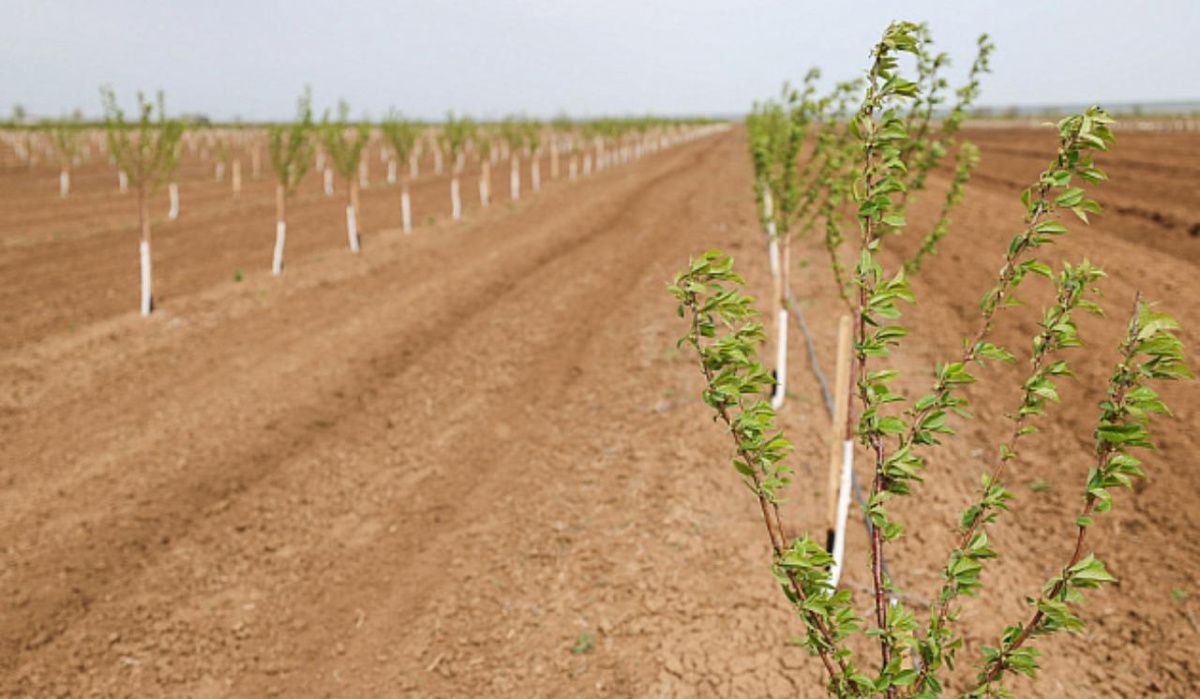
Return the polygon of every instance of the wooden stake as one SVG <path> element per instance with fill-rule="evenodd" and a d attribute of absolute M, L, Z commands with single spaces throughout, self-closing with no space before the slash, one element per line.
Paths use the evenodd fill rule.
<path fill-rule="evenodd" d="M 837 506 L 840 476 L 843 464 L 844 446 L 846 441 L 853 438 L 848 417 L 850 396 L 852 329 L 851 317 L 844 315 L 839 318 L 835 378 L 833 389 L 834 412 L 830 436 L 828 475 L 827 548 L 832 553 L 837 524 Z"/>

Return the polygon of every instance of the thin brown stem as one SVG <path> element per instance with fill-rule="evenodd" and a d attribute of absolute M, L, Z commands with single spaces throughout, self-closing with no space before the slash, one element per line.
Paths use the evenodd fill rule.
<path fill-rule="evenodd" d="M 1054 599 L 1060 595 L 1067 583 L 1069 569 L 1081 561 L 1088 529 L 1084 523 L 1094 514 L 1097 499 L 1096 495 L 1088 494 L 1083 507 L 1076 518 L 1076 537 L 1071 556 L 1062 568 L 1062 573 L 1050 590 L 1042 595 L 1041 599 Z M 997 659 L 984 674 L 976 689 L 985 687 L 997 679 L 1006 668 L 1006 658 L 1021 647 L 1032 635 L 1046 616 L 1039 608 L 1035 608 L 1035 612 L 1023 626 L 1017 637 L 1005 647 Z M 1126 340 L 1122 347 L 1122 353 L 1125 369 L 1120 373 L 1129 375 L 1128 366 L 1133 360 L 1140 328 L 1137 321 L 1141 298 L 1140 290 L 1135 296 L 1133 319 Z M 1111 443 L 1103 442 L 1096 449 L 1096 469 L 1103 469 L 1117 449 Z M 1122 406 L 1127 392 L 1131 386 L 1128 382 L 1118 383 L 1109 398 L 1114 406 Z"/>
<path fill-rule="evenodd" d="M 787 548 L 777 503 L 772 502 L 763 492 L 758 474 L 754 472 L 752 479 L 774 556 L 778 560 Z M 842 678 L 848 678 L 848 669 L 841 657 L 829 649 L 836 649 L 835 639 L 827 624 L 817 615 L 811 612 L 803 611 L 806 621 L 815 628 L 827 647 L 818 647 L 818 654 L 831 679 L 837 681 L 840 673 Z M 712 371 L 704 361 L 703 351 L 699 343 L 699 309 L 693 301 L 688 303 L 693 315 L 693 329 L 689 340 L 700 356 L 702 370 L 708 386 L 712 385 L 714 377 Z M 719 418 L 734 435 L 738 454 L 746 464 L 753 466 L 755 460 L 740 444 L 740 440 L 736 439 L 736 429 L 725 405 L 717 405 L 716 410 Z M 786 574 L 793 592 L 802 606 L 808 599 L 794 572 L 789 570 Z"/>

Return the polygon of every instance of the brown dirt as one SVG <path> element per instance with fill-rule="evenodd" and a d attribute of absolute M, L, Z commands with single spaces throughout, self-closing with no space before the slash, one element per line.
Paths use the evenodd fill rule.
<path fill-rule="evenodd" d="M 463 183 L 468 220 L 450 226 L 446 178 L 426 178 L 413 189 L 416 219 L 433 210 L 440 222 L 401 235 L 397 190 L 377 186 L 364 192 L 365 250 L 357 259 L 345 251 L 340 196 L 327 200 L 313 177 L 290 214 L 288 270 L 280 281 L 269 277 L 272 207 L 269 183 L 254 183 L 236 205 L 198 162 L 183 181 L 183 217 L 155 228 L 158 315 L 136 318 L 136 220 L 104 168 L 77 176 L 72 200 L 57 202 L 53 171 L 0 173 L 0 324 L 0 687 L 11 696 L 819 696 L 819 664 L 785 642 L 801 631 L 767 574 L 765 541 L 754 507 L 727 465 L 728 446 L 699 403 L 697 370 L 673 346 L 681 328 L 663 287 L 690 255 L 714 246 L 733 251 L 756 290 L 766 289 L 767 274 L 742 133 L 735 130 L 509 204 L 503 166 L 494 173 L 496 207 L 478 212 L 473 179 Z M 1092 596 L 1083 635 L 1044 642 L 1045 677 L 1014 687 L 1022 697 L 1191 696 L 1200 688 L 1197 569 L 1197 394 L 1191 385 L 1165 389 L 1177 419 L 1161 423 L 1150 479 L 1097 525 L 1095 545 L 1123 583 Z M 1138 287 L 1180 315 L 1189 346 L 1198 347 L 1200 238 L 1188 234 L 1197 208 L 1196 136 L 1129 134 L 1106 164 L 1115 181 L 1098 192 L 1111 212 L 1059 244 L 1055 257 L 1089 257 L 1109 270 L 1107 308 L 1120 319 Z M 1071 507 L 1087 469 L 1090 427 L 1119 322 L 1083 324 L 1097 357 L 1075 359 L 1079 380 L 1065 384 L 1063 405 L 1028 444 L 1010 482 L 1021 500 L 994 533 L 1004 561 L 989 570 L 987 595 L 967 603 L 962 622 L 972 628 L 964 659 L 1022 614 L 1022 602 L 1067 554 Z M 910 315 L 917 334 L 897 359 L 918 388 L 934 362 L 953 352 L 1021 214 L 1015 191 L 1044 165 L 1053 134 L 976 132 L 989 175 L 977 177 L 951 238 L 915 284 L 924 303 Z M 899 507 L 911 534 L 891 559 L 898 583 L 917 599 L 932 594 L 956 514 L 970 493 L 1015 393 L 1011 369 L 971 390 L 978 418 L 932 463 L 923 506 Z M 822 527 L 826 416 L 798 352 L 793 395 L 783 422 L 801 450 L 791 525 Z M 800 254 L 813 263 L 796 284 L 823 353 L 832 346 L 838 310 L 817 246 L 804 243 Z M 1031 308 L 1005 314 L 998 338 L 1021 348 L 1036 319 Z M 852 532 L 847 584 L 861 589 L 868 581 L 861 528 Z M 910 219 L 915 234 L 938 202 L 926 195 Z"/>

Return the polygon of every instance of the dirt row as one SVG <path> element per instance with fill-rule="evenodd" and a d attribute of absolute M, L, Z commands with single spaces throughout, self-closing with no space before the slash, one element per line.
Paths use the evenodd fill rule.
<path fill-rule="evenodd" d="M 507 205 L 400 234 L 393 190 L 369 190 L 363 208 L 381 218 L 360 257 L 345 252 L 339 204 L 313 192 L 294 211 L 302 231 L 283 280 L 270 278 L 260 232 L 270 221 L 269 201 L 213 199 L 189 213 L 212 223 L 158 235 L 163 311 L 147 321 L 135 316 L 130 231 L 95 232 L 71 218 L 45 225 L 78 226 L 66 241 L 37 239 L 4 248 L 3 305 L 4 344 L 0 348 L 0 685 L 11 696 L 367 697 L 388 696 L 820 696 L 820 665 L 787 642 L 803 632 L 768 575 L 766 542 L 754 506 L 728 465 L 728 444 L 698 400 L 698 370 L 673 343 L 682 330 L 664 286 L 689 256 L 716 246 L 734 253 L 754 292 L 769 289 L 766 255 L 754 212 L 744 133 L 736 129 Z M 1062 561 L 1088 461 L 1099 390 L 1135 287 L 1178 314 L 1194 347 L 1200 314 L 1183 302 L 1200 290 L 1185 212 L 1196 203 L 1195 188 L 1155 189 L 1188 174 L 1149 180 L 1138 162 L 1191 167 L 1168 156 L 1195 143 L 1173 134 L 1123 138 L 1098 197 L 1110 210 L 1086 229 L 1078 223 L 1048 258 L 1090 259 L 1106 268 L 1106 321 L 1086 321 L 1061 404 L 1026 445 L 1012 475 L 1016 511 L 993 530 L 1002 561 L 989 569 L 987 594 L 964 605 L 968 666 Z M 1096 526 L 1095 547 L 1122 583 L 1091 596 L 1085 633 L 1045 642 L 1043 680 L 1013 685 L 1020 697 L 1189 696 L 1200 687 L 1197 624 L 1197 394 L 1189 385 L 1163 390 L 1176 416 L 1156 427 L 1161 449 L 1148 460 L 1150 477 Z M 922 303 L 908 315 L 915 332 L 896 359 L 915 392 L 972 327 L 976 303 L 1020 220 L 1019 188 L 1045 166 L 1052 133 L 972 134 L 983 146 L 984 164 L 945 244 L 913 284 Z M 1017 389 L 1018 368 L 992 368 L 969 394 L 976 417 L 932 461 L 922 500 L 896 506 L 909 534 L 890 559 L 896 580 L 916 608 L 933 595 L 958 513 L 991 457 Z M 800 345 L 783 425 L 797 445 L 797 484 L 785 513 L 792 528 L 823 528 L 827 419 Z M 795 286 L 826 366 L 840 308 L 816 240 L 798 243 L 805 266 Z M 1024 355 L 1046 292 L 1031 283 L 1025 308 L 1004 312 L 996 339 Z M 944 177 L 937 175 L 891 250 L 897 260 L 933 217 Z M 863 532 L 852 527 L 846 583 L 865 607 L 868 574 Z M 1179 217 L 1179 226 L 1158 225 L 1129 206 Z M 420 195 L 432 203 L 447 183 L 430 181 Z"/>

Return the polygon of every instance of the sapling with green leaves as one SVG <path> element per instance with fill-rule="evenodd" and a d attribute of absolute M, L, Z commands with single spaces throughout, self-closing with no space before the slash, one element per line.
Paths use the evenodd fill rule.
<path fill-rule="evenodd" d="M 125 172 L 130 182 L 136 191 L 140 234 L 139 253 L 141 276 L 141 292 L 140 311 L 143 316 L 149 316 L 153 309 L 151 255 L 151 221 L 149 211 L 149 197 L 172 176 L 178 164 L 180 139 L 183 131 L 181 121 L 166 118 L 164 93 L 159 92 L 155 102 L 147 101 L 142 93 L 138 93 L 138 121 L 128 122 L 111 88 L 103 88 L 102 95 L 109 151 L 121 172 Z"/>
<path fill-rule="evenodd" d="M 550 156 L 551 180 L 557 180 L 560 175 L 560 158 L 565 140 L 569 138 L 574 128 L 574 123 L 568 114 L 560 113 L 551 121 Z"/>
<path fill-rule="evenodd" d="M 79 155 L 83 132 L 82 125 L 75 119 L 62 119 L 56 122 L 48 122 L 45 127 L 50 137 L 50 141 L 60 166 L 60 198 L 65 199 L 69 196 L 71 185 L 71 172 L 74 164 Z"/>
<path fill-rule="evenodd" d="M 474 135 L 474 144 L 480 163 L 479 196 L 481 208 L 487 208 L 490 204 L 491 168 L 491 161 L 493 153 L 493 136 L 489 128 L 479 128 Z"/>
<path fill-rule="evenodd" d="M 520 121 L 514 117 L 507 117 L 500 123 L 500 136 L 507 145 L 510 164 L 510 198 L 514 201 L 520 200 L 520 187 L 521 183 L 520 168 L 520 151 L 525 146 L 527 134 Z"/>
<path fill-rule="evenodd" d="M 791 232 L 800 198 L 797 182 L 797 159 L 808 129 L 810 112 L 809 102 L 820 71 L 811 70 L 806 77 L 804 91 L 797 91 L 785 85 L 781 99 L 759 105 L 748 121 L 760 217 L 764 224 L 773 283 L 771 312 L 775 322 L 775 369 L 776 385 L 771 406 L 777 410 L 783 405 L 787 391 L 788 325 L 787 300 L 791 262 Z"/>
<path fill-rule="evenodd" d="M 422 128 L 414 122 L 406 119 L 394 109 L 388 112 L 381 124 L 381 129 L 384 140 L 392 152 L 394 162 L 408 162 L 412 164 L 407 177 L 400 175 L 401 191 L 402 227 L 405 233 L 412 233 L 412 215 L 409 188 L 409 180 L 416 176 L 415 165 L 417 161 L 416 149 Z"/>
<path fill-rule="evenodd" d="M 282 272 L 287 227 L 286 214 L 287 200 L 294 194 L 307 172 L 313 156 L 311 92 L 307 89 L 298 102 L 296 120 L 288 124 L 273 124 L 268 129 L 268 147 L 271 165 L 277 179 L 276 192 L 276 235 L 272 265 L 272 275 L 279 276 Z"/>
<path fill-rule="evenodd" d="M 533 193 L 540 192 L 541 177 L 540 164 L 542 145 L 542 134 L 543 126 L 540 121 L 531 119 L 523 122 L 524 138 L 525 145 L 530 159 L 530 188 Z"/>
<path fill-rule="evenodd" d="M 920 93 L 919 81 L 907 79 L 900 69 L 900 56 L 917 54 L 922 31 L 918 24 L 895 22 L 872 51 L 864 101 L 848 127 L 856 145 L 855 178 L 841 195 L 855 206 L 859 234 L 857 262 L 852 271 L 856 418 L 854 434 L 870 456 L 872 479 L 865 510 L 870 522 L 871 627 L 865 631 L 848 591 L 834 589 L 829 577 L 830 555 L 808 535 L 789 537 L 778 506 L 793 471 L 783 463 L 792 446 L 774 425 L 774 411 L 765 398 L 774 382 L 756 358 L 765 336 L 728 257 L 711 251 L 677 276 L 670 289 L 689 328 L 680 343 L 694 348 L 706 383 L 702 396 L 732 438 L 736 471 L 757 499 L 770 541 L 774 574 L 805 625 L 804 645 L 823 662 L 832 696 L 937 697 L 945 692 L 950 673 L 963 664 L 958 598 L 981 593 L 985 568 L 1001 554 L 987 531 L 1016 499 L 1004 484 L 1011 463 L 1022 458 L 1020 446 L 1058 399 L 1057 381 L 1071 373 L 1067 355 L 1083 345 L 1075 318 L 1080 312 L 1102 315 L 1097 288 L 1105 273 L 1085 260 L 1056 270 L 1035 255 L 1068 231 L 1061 217 L 1069 212 L 1084 222 L 1101 210 L 1081 186 L 1105 180 L 1093 157 L 1113 143 L 1110 116 L 1096 107 L 1058 122 L 1058 154 L 1021 197 L 1026 212 L 1023 224 L 1006 249 L 998 275 L 981 300 L 979 318 L 960 355 L 935 367 L 930 392 L 913 399 L 894 388 L 900 372 L 887 362 L 911 331 L 901 324 L 901 304 L 916 302 L 902 263 L 894 271 L 886 269 L 882 253 L 893 232 L 906 224 L 902 215 L 908 170 L 901 155 L 910 139 L 903 106 Z M 1142 477 L 1142 464 L 1130 451 L 1151 446 L 1149 419 L 1168 410 L 1149 382 L 1191 378 L 1174 320 L 1143 301 L 1138 293 L 1098 417 L 1092 466 L 1085 480 L 1074 533 L 1061 567 L 1030 600 L 1028 619 L 1006 628 L 997 645 L 981 649 L 976 676 L 960 694 L 969 697 L 1010 696 L 1002 682 L 1013 673 L 1034 677 L 1038 668 L 1035 640 L 1058 631 L 1079 629 L 1083 623 L 1077 610 L 1085 591 L 1115 580 L 1087 547 L 1087 534 L 1096 517 L 1113 507 L 1112 491 Z M 1015 362 L 1017 355 L 990 339 L 998 312 L 1018 305 L 1015 294 L 1027 279 L 1046 278 L 1055 293 L 1042 312 L 1004 438 L 961 517 L 956 539 L 923 626 L 898 595 L 884 569 L 886 552 L 903 534 L 904 526 L 889 513 L 894 500 L 919 494 L 929 453 L 954 435 L 953 418 L 970 418 L 961 388 L 978 380 L 973 371 L 989 362 Z M 861 669 L 848 649 L 848 637 L 863 632 L 879 650 L 873 670 Z"/>
<path fill-rule="evenodd" d="M 346 181 L 348 188 L 348 196 L 346 210 L 347 236 L 350 249 L 353 253 L 358 253 L 361 248 L 360 244 L 359 225 L 361 210 L 359 206 L 359 184 L 356 176 L 363 153 L 370 136 L 370 124 L 363 120 L 352 126 L 349 121 L 350 108 L 348 103 L 343 100 L 339 102 L 336 120 L 332 118 L 327 109 L 321 124 L 320 135 L 323 147 L 334 170 Z"/>
<path fill-rule="evenodd" d="M 456 118 L 451 111 L 447 116 L 440 133 L 440 149 L 450 157 L 452 170 L 451 187 L 452 220 L 460 220 L 462 215 L 462 205 L 460 187 L 460 179 L 465 167 L 465 148 L 474 130 L 474 122 L 467 116 Z"/>

